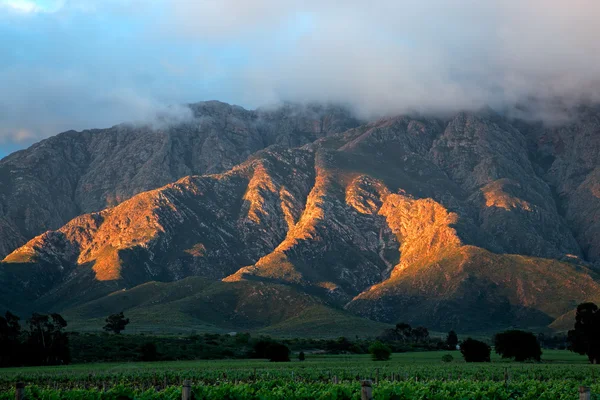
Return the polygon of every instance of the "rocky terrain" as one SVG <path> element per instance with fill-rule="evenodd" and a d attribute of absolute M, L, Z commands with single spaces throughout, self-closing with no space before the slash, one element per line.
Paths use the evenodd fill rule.
<path fill-rule="evenodd" d="M 254 152 L 274 144 L 290 147 L 299 146 L 331 133 L 341 132 L 358 125 L 358 121 L 342 108 L 318 106 L 285 106 L 277 109 L 252 111 L 218 102 L 204 102 L 190 105 L 194 118 L 166 127 L 158 127 L 124 124 L 108 129 L 77 132 L 66 132 L 38 143 L 28 149 L 14 153 L 0 161 L 0 257 L 4 256 L 33 237 L 50 229 L 57 229 L 76 216 L 116 205 L 136 194 L 163 186 L 185 176 L 225 171 L 244 161 Z"/>
<path fill-rule="evenodd" d="M 121 306 L 113 296 L 124 291 L 135 299 L 124 308 L 146 319 L 168 309 L 184 324 L 195 320 L 229 329 L 241 326 L 298 328 L 307 319 L 318 326 L 325 320 L 368 318 L 386 323 L 402 321 L 427 325 L 433 329 L 491 330 L 509 326 L 534 327 L 554 326 L 581 301 L 600 301 L 600 284 L 595 270 L 600 260 L 600 181 L 598 155 L 600 148 L 600 111 L 586 108 L 568 125 L 551 127 L 506 119 L 489 110 L 459 114 L 447 119 L 400 116 L 361 124 L 341 109 L 333 107 L 286 108 L 268 111 L 249 111 L 219 103 L 194 105 L 195 120 L 167 130 L 151 131 L 123 126 L 104 131 L 63 134 L 1 160 L 3 224 L 0 228 L 5 253 L 11 251 L 0 266 L 0 306 L 23 310 L 57 310 L 89 321 Z M 203 284 L 178 296 L 167 295 L 149 304 L 148 282 L 161 282 L 161 292 L 177 293 L 192 276 Z M 24 246 L 14 249 L 23 239 L 30 239 Z"/>

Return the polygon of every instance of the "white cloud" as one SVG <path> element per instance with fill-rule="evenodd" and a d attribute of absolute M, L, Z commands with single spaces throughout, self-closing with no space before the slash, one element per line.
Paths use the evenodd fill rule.
<path fill-rule="evenodd" d="M 255 2 L 240 0 L 203 1 L 173 0 L 169 18 L 171 31 L 199 40 L 234 41 L 253 41 L 255 65 L 241 73 L 250 93 L 267 102 L 282 97 L 288 100 L 312 100 L 350 102 L 364 113 L 391 113 L 417 110 L 439 112 L 490 105 L 500 108 L 532 98 L 557 99 L 570 104 L 599 96 L 600 26 L 600 2 L 593 0 L 576 0 L 569 2 L 558 0 L 413 0 L 345 1 L 342 7 L 337 0 L 262 0 Z M 276 41 L 282 30 L 298 14 L 309 15 L 313 29 L 280 49 L 268 44 Z"/>
<path fill-rule="evenodd" d="M 0 7 L 4 7 L 16 12 L 27 13 L 39 12 L 41 9 L 35 2 L 26 0 L 5 0 L 0 2 Z"/>
<path fill-rule="evenodd" d="M 0 8 L 4 7 L 5 8 L 18 13 L 28 14 L 41 13 L 54 13 L 59 11 L 65 7 L 67 0 L 0 0 Z"/>
<path fill-rule="evenodd" d="M 167 105 L 213 99 L 234 102 L 250 107 L 281 101 L 329 101 L 350 104 L 364 116 L 412 111 L 444 113 L 488 105 L 500 109 L 536 99 L 532 116 L 555 117 L 558 108 L 600 98 L 600 23 L 600 3 L 596 0 L 381 0 L 368 2 L 363 0 L 217 0 L 67 0 L 42 3 L 29 0 L 0 0 L 0 4 L 26 17 L 0 19 L 0 35 L 6 36 L 3 28 L 14 35 L 0 43 L 0 131 L 16 135 L 23 130 L 43 137 L 69 128 L 104 127 L 123 121 L 153 120 L 152 113 L 161 113 Z"/>

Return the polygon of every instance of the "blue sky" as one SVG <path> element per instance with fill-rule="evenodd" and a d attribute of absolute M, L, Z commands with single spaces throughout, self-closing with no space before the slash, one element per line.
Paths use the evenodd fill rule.
<path fill-rule="evenodd" d="M 65 130 L 108 127 L 124 121 L 149 121 L 158 113 L 171 112 L 175 118 L 186 114 L 177 105 L 198 101 L 216 99 L 252 108 L 284 101 L 340 102 L 351 106 L 364 117 L 413 111 L 439 113 L 489 106 L 503 108 L 527 98 L 560 98 L 570 105 L 585 99 L 598 99 L 600 52 L 598 25 L 600 3 L 595 0 L 527 0 L 430 0 L 380 1 L 346 0 L 342 9 L 336 0 L 69 0 L 0 0 L 0 156 Z M 542 117 L 553 115 L 541 109 Z"/>

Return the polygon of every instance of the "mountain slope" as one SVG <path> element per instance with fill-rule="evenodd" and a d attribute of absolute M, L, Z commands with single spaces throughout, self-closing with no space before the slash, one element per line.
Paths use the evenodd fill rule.
<path fill-rule="evenodd" d="M 219 102 L 205 102 L 190 105 L 193 116 L 176 124 L 161 126 L 121 125 L 110 128 L 76 132 L 66 132 L 38 143 L 28 149 L 14 153 L 0 161 L 0 258 L 4 256 L 33 237 L 48 230 L 57 229 L 79 214 L 99 211 L 107 207 L 116 205 L 138 193 L 157 188 L 189 175 L 223 172 L 244 161 L 253 153 L 274 144 L 287 147 L 299 146 L 335 132 L 341 132 L 359 124 L 345 109 L 331 106 L 303 106 L 287 105 L 276 109 L 251 111 Z"/>
<path fill-rule="evenodd" d="M 131 309 L 143 321 L 175 309 L 180 323 L 215 324 L 214 329 L 250 328 L 276 332 L 299 328 L 303 321 L 338 316 L 348 322 L 348 312 L 385 322 L 404 321 L 427 324 L 430 328 L 493 329 L 509 326 L 545 327 L 583 301 L 597 299 L 597 276 L 581 258 L 592 253 L 582 250 L 570 228 L 571 221 L 562 217 L 563 201 L 555 202 L 555 185 L 548 183 L 540 159 L 532 151 L 535 135 L 487 111 L 472 114 L 462 113 L 449 120 L 401 117 L 388 118 L 338 133 L 332 133 L 297 148 L 271 147 L 224 173 L 187 177 L 158 189 L 140 193 L 114 207 L 75 218 L 60 229 L 44 233 L 8 255 L 0 266 L 0 285 L 10 289 L 0 294 L 0 302 L 24 310 L 58 310 L 87 321 L 108 312 L 118 290 L 132 289 L 139 301 Z M 211 285 L 196 287 L 183 298 L 150 304 L 155 295 L 145 284 L 152 281 L 173 282 L 155 285 L 177 285 L 188 277 L 200 277 Z"/>
<path fill-rule="evenodd" d="M 347 312 L 330 308 L 317 298 L 297 292 L 288 286 L 249 282 L 230 284 L 210 281 L 199 277 L 192 277 L 173 282 L 150 282 L 125 290 L 116 291 L 106 296 L 71 309 L 65 315 L 71 329 L 82 330 L 100 330 L 107 314 L 124 311 L 132 322 L 127 330 L 137 330 L 178 332 L 205 331 L 228 332 L 241 330 L 272 334 L 279 336 L 292 335 L 323 337 L 338 337 L 351 332 L 366 336 L 372 335 L 384 329 L 388 325 L 353 316 Z"/>
<path fill-rule="evenodd" d="M 414 263 L 394 271 L 389 279 L 360 294 L 347 305 L 347 309 L 361 316 L 389 322 L 397 321 L 394 317 L 401 315 L 404 319 L 443 330 L 458 328 L 464 331 L 492 331 L 511 326 L 533 329 L 551 324 L 568 310 L 572 310 L 583 301 L 600 301 L 600 287 L 597 274 L 583 267 L 551 260 L 523 256 L 496 254 L 471 246 L 463 246 L 442 252 L 437 259 Z"/>
<path fill-rule="evenodd" d="M 387 323 L 402 321 L 428 325 L 431 329 L 494 330 L 509 326 L 536 328 L 559 325 L 580 301 L 600 301 L 594 240 L 600 221 L 594 218 L 597 206 L 594 195 L 598 163 L 594 155 L 583 151 L 585 169 L 576 174 L 576 155 L 582 146 L 578 134 L 591 140 L 597 125 L 593 109 L 579 127 L 547 128 L 509 121 L 485 109 L 478 113 L 461 113 L 449 119 L 393 117 L 334 133 L 343 123 L 331 125 L 331 131 L 319 129 L 279 146 L 271 146 L 248 156 L 248 160 L 221 173 L 188 176 L 157 189 L 139 193 L 115 206 L 76 217 L 61 228 L 41 234 L 8 255 L 0 265 L 0 303 L 21 312 L 58 310 L 80 321 L 96 321 L 116 306 L 115 299 L 146 325 L 185 324 L 219 330 L 249 329 L 283 333 L 301 328 L 305 321 L 323 327 L 336 320 L 342 325 L 364 325 L 360 316 Z M 288 120 L 281 109 L 265 118 L 276 127 Z M 561 140 L 565 145 L 546 145 Z"/>

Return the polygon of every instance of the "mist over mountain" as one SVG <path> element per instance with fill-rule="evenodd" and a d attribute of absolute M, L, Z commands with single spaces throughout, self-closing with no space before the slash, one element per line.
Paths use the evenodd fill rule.
<path fill-rule="evenodd" d="M 460 111 L 475 111 L 484 106 L 522 118 L 561 122 L 573 114 L 575 107 L 600 101 L 598 23 L 600 7 L 595 0 L 576 0 L 567 3 L 553 0 L 509 1 L 443 0 L 397 2 L 384 0 L 373 3 L 351 0 L 342 9 L 337 1 L 261 0 L 249 5 L 246 1 L 194 2 L 183 0 L 138 1 L 90 0 L 62 1 L 0 0 L 0 61 L 0 140 L 23 147 L 48 136 L 71 129 L 106 128 L 125 121 L 149 121 L 158 113 L 169 113 L 169 105 L 190 103 L 202 99 L 217 99 L 254 109 L 266 104 L 319 102 L 348 105 L 363 120 L 412 113 L 450 116 Z"/>

